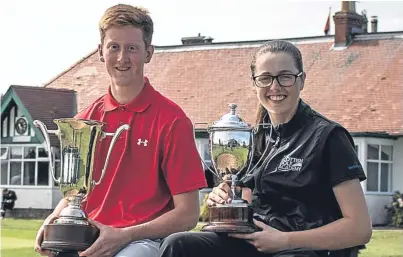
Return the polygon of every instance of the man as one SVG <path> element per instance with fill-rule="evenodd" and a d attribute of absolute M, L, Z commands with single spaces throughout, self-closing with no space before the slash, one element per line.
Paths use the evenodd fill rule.
<path fill-rule="evenodd" d="M 12 190 L 7 189 L 9 188 L 4 188 L 2 194 L 2 200 L 0 212 L 1 216 L 1 219 L 4 219 L 6 214 L 6 210 L 13 210 L 14 208 L 15 202 L 17 199 L 16 193 Z"/>
<path fill-rule="evenodd" d="M 79 255 L 89 257 L 118 256 L 139 256 L 146 257 L 157 256 L 160 240 L 175 232 L 190 230 L 196 225 L 199 218 L 198 189 L 206 186 L 202 164 L 196 149 L 191 121 L 177 105 L 157 92 L 143 74 L 144 64 L 149 63 L 155 49 L 151 44 L 153 29 L 153 23 L 146 10 L 128 5 L 120 4 L 106 10 L 99 24 L 101 39 L 99 47 L 99 58 L 104 64 L 110 79 L 110 86 L 106 95 L 99 98 L 90 106 L 75 117 L 97 120 L 107 123 L 103 130 L 107 132 L 115 132 L 117 128 L 123 124 L 129 124 L 131 129 L 123 133 L 114 146 L 104 178 L 100 185 L 96 185 L 84 205 L 91 223 L 100 229 L 100 236 L 92 246 Z M 112 138 L 106 137 L 99 146 L 94 171 L 98 180 Z M 61 209 L 67 205 L 63 199 L 43 224 L 47 224 L 59 215 Z M 43 255 L 51 255 L 40 247 L 43 237 L 43 226 L 38 232 L 35 249 Z"/>

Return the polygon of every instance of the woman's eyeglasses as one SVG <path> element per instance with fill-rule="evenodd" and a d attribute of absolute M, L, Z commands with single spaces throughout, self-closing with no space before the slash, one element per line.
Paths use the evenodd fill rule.
<path fill-rule="evenodd" d="M 255 86 L 262 88 L 269 87 L 273 84 L 274 80 L 277 80 L 278 84 L 283 87 L 290 87 L 294 85 L 295 85 L 296 81 L 297 78 L 301 76 L 304 72 L 301 72 L 296 75 L 294 74 L 282 74 L 275 76 L 270 75 L 266 74 L 255 76 L 252 77 Z"/>

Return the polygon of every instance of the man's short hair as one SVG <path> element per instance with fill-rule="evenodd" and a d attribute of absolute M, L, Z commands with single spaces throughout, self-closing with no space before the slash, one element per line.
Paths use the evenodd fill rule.
<path fill-rule="evenodd" d="M 107 9 L 101 18 L 99 23 L 99 27 L 101 42 L 102 44 L 104 39 L 106 30 L 113 26 L 133 26 L 142 30 L 143 34 L 143 40 L 147 48 L 151 44 L 153 33 L 153 22 L 149 14 L 148 10 L 143 8 L 125 4 L 118 4 Z"/>

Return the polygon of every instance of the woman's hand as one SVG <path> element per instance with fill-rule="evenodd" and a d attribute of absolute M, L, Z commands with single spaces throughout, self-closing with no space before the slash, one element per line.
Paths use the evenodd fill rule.
<path fill-rule="evenodd" d="M 287 233 L 278 230 L 269 226 L 262 222 L 258 221 L 254 219 L 254 224 L 258 227 L 262 229 L 262 231 L 257 232 L 249 234 L 229 234 L 230 238 L 231 237 L 247 240 L 246 241 L 254 246 L 258 251 L 266 253 L 276 252 L 289 249 L 289 241 Z"/>

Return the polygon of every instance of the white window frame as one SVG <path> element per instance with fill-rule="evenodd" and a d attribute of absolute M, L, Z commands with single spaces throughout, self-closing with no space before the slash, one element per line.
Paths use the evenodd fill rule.
<path fill-rule="evenodd" d="M 54 187 L 54 184 L 52 176 L 50 172 L 51 172 L 50 157 L 38 157 L 39 149 L 43 148 L 46 150 L 47 148 L 45 144 L 5 144 L 0 146 L 3 148 L 7 148 L 8 156 L 7 160 L 2 158 L 2 161 L 6 160 L 8 162 L 7 167 L 7 184 L 1 185 L 0 186 L 4 186 L 16 188 L 21 188 L 25 189 L 32 188 L 50 188 Z M 21 162 L 21 182 L 19 185 L 15 185 L 9 184 L 10 180 L 10 165 L 12 161 Z M 35 173 L 34 177 L 35 185 L 23 185 L 23 182 L 25 169 L 24 162 L 35 162 Z M 48 185 L 38 185 L 38 162 L 48 162 L 49 164 L 48 176 L 49 180 L 48 181 Z M 10 147 L 22 147 L 22 157 L 19 159 L 10 159 L 11 151 Z M 36 149 L 36 157 L 32 159 L 23 159 L 25 148 L 33 148 L 34 146 Z M 56 162 L 60 162 L 60 159 L 54 161 L 54 167 Z M 55 147 L 51 147 L 53 152 Z M 48 153 L 49 155 L 49 150 Z"/>
<path fill-rule="evenodd" d="M 378 191 L 367 191 L 367 180 L 363 181 L 361 184 L 364 191 L 366 195 L 389 195 L 393 194 L 392 184 L 393 180 L 393 168 L 394 164 L 393 162 L 395 159 L 394 153 L 395 151 L 394 140 L 392 139 L 378 138 L 354 137 L 354 141 L 358 148 L 358 153 L 357 153 L 359 160 L 362 165 L 366 175 L 368 178 L 367 167 L 367 162 L 380 163 L 386 163 L 390 164 L 390 167 L 388 177 L 388 192 L 380 192 L 380 187 L 381 179 L 380 180 L 381 173 L 378 169 Z M 368 160 L 367 155 L 367 149 L 368 145 L 390 146 L 392 147 L 392 161 L 378 160 Z"/>

